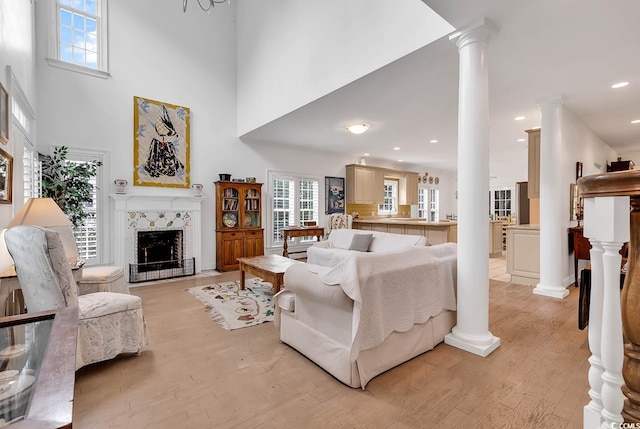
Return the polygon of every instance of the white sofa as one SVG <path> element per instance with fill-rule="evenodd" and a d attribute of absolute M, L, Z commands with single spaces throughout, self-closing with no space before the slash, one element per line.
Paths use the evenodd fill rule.
<path fill-rule="evenodd" d="M 347 229 L 336 229 L 331 232 L 327 240 L 315 243 L 307 249 L 307 263 L 331 267 L 336 265 L 342 261 L 350 254 L 358 251 L 349 249 L 355 235 L 363 235 L 371 234 L 371 241 L 366 251 L 370 252 L 393 251 L 412 246 L 423 246 L 428 245 L 426 237 L 418 235 L 411 235 L 397 234 L 374 231 Z"/>
<path fill-rule="evenodd" d="M 333 267 L 325 267 L 313 264 L 296 264 L 287 270 L 284 277 L 285 288 L 275 297 L 276 309 L 275 321 L 282 341 L 306 356 L 346 385 L 364 388 L 373 377 L 435 347 L 450 332 L 456 321 L 456 301 L 455 296 L 457 249 L 455 242 L 432 246 L 412 246 L 393 251 L 369 252 L 352 252 L 340 263 Z"/>

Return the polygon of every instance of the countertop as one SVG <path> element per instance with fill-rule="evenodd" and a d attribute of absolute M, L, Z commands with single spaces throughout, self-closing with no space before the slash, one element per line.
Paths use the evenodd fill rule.
<path fill-rule="evenodd" d="M 391 224 L 418 225 L 441 226 L 446 226 L 457 225 L 457 221 L 447 221 L 429 222 L 425 219 L 419 218 L 361 218 L 357 219 L 353 219 L 353 223 L 386 224 Z"/>
<path fill-rule="evenodd" d="M 354 223 L 365 223 L 388 224 L 422 225 L 435 226 L 448 226 L 457 225 L 457 221 L 451 221 L 441 220 L 437 222 L 430 222 L 425 219 L 419 218 L 360 218 L 356 219 L 352 219 Z M 489 223 L 502 223 L 502 221 L 494 220 L 489 220 Z"/>

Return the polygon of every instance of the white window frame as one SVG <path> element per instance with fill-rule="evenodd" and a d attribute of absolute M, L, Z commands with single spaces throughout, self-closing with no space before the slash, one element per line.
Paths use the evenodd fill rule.
<path fill-rule="evenodd" d="M 430 222 L 435 222 L 439 221 L 439 188 L 420 187 L 418 194 L 419 201 L 418 202 L 418 217 L 423 218 Z"/>
<path fill-rule="evenodd" d="M 19 186 L 17 180 L 13 180 L 13 194 L 14 208 L 18 209 L 22 206 L 15 203 L 22 199 L 26 200 L 31 197 L 40 197 L 40 164 L 34 143 L 36 126 L 35 113 L 11 66 L 8 66 L 10 97 L 10 107 L 12 128 L 11 133 L 14 137 L 12 141 L 14 154 L 13 178 L 23 177 L 23 186 Z M 25 184 L 30 184 L 29 189 L 25 189 Z M 21 133 L 21 138 L 16 137 L 17 133 Z M 22 163 L 17 161 L 22 158 Z"/>
<path fill-rule="evenodd" d="M 498 188 L 494 188 L 490 190 L 490 215 L 493 219 L 497 219 L 498 217 L 511 216 L 515 213 L 514 206 L 515 188 L 507 187 L 502 187 Z M 496 198 L 496 192 L 499 193 L 498 198 Z M 509 197 L 505 197 L 508 191 Z M 497 202 L 499 207 L 495 208 Z"/>
<path fill-rule="evenodd" d="M 266 236 L 267 234 L 266 248 L 277 249 L 282 248 L 283 244 L 283 240 L 274 239 L 274 229 L 273 225 L 274 219 L 274 212 L 273 208 L 274 202 L 274 193 L 273 184 L 274 180 L 289 180 L 294 182 L 293 207 L 293 215 L 289 220 L 289 225 L 299 225 L 300 221 L 300 193 L 299 184 L 300 180 L 305 180 L 317 182 L 318 189 L 316 202 L 314 201 L 312 210 L 315 213 L 312 220 L 318 221 L 320 213 L 320 202 L 324 200 L 322 184 L 322 178 L 317 176 L 279 171 L 268 171 L 267 174 L 267 205 L 266 207 L 267 215 Z M 311 242 L 316 238 L 312 237 L 301 237 L 289 242 L 291 249 L 291 244 L 296 245 Z"/>
<path fill-rule="evenodd" d="M 384 194 L 384 203 L 378 205 L 378 215 L 393 215 L 398 213 L 398 204 L 399 180 L 391 180 L 385 179 L 384 182 L 385 189 Z M 389 187 L 390 189 L 386 188 Z"/>
<path fill-rule="evenodd" d="M 111 237 L 110 230 L 109 195 L 108 196 L 109 184 L 106 172 L 110 171 L 109 158 L 108 152 L 78 148 L 68 148 L 68 152 L 67 159 L 71 161 L 89 161 L 93 160 L 102 162 L 102 166 L 98 168 L 96 176 L 96 202 L 97 256 L 95 259 L 87 260 L 86 265 L 92 265 L 111 264 L 109 253 L 110 246 L 109 237 Z M 51 151 L 54 151 L 52 146 Z"/>
<path fill-rule="evenodd" d="M 98 48 L 97 57 L 97 67 L 96 69 L 60 60 L 59 52 L 60 38 L 60 30 L 59 13 L 61 6 L 59 0 L 49 0 L 49 25 L 48 54 L 47 61 L 50 66 L 56 67 L 93 76 L 106 79 L 110 76 L 108 64 L 108 0 L 96 0 L 97 8 L 97 44 Z M 79 13 L 84 15 L 83 11 Z"/>

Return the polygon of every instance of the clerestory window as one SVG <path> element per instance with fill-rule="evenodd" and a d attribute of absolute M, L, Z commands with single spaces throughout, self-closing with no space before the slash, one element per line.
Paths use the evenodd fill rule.
<path fill-rule="evenodd" d="M 49 45 L 49 56 L 48 61 L 50 65 L 105 78 L 108 77 L 107 26 L 107 0 L 50 0 L 52 5 L 50 23 L 51 31 Z"/>

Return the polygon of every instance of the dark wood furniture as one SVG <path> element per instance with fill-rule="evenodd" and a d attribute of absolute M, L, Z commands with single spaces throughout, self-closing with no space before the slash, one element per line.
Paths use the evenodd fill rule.
<path fill-rule="evenodd" d="M 264 255 L 264 231 L 262 227 L 262 214 L 261 183 L 253 183 L 218 181 L 214 183 L 216 188 L 216 270 L 221 271 L 239 270 L 238 258 Z"/>
<path fill-rule="evenodd" d="M 302 262 L 277 255 L 266 255 L 243 258 L 238 259 L 240 267 L 240 288 L 242 291 L 245 287 L 245 273 L 252 274 L 264 280 L 273 284 L 273 294 L 278 293 L 283 283 L 283 277 L 286 270 L 293 265 Z"/>
<path fill-rule="evenodd" d="M 289 226 L 291 227 L 286 227 L 281 230 L 281 234 L 284 240 L 283 247 L 283 256 L 288 257 L 290 253 L 302 253 L 305 251 L 295 252 L 288 252 L 288 238 L 303 237 L 317 237 L 318 242 L 324 235 L 324 227 L 311 227 L 313 226 L 305 227 L 301 227 Z"/>
<path fill-rule="evenodd" d="M 14 370 L 19 370 L 17 377 L 36 377 L 32 384 L 21 390 L 9 399 L 0 402 L 0 409 L 3 418 L 22 419 L 11 425 L 12 428 L 72 428 L 75 373 L 75 364 L 78 318 L 78 307 L 71 307 L 59 310 L 27 314 L 0 318 L 0 336 L 12 331 L 16 338 L 21 337 L 27 346 L 24 353 L 26 359 L 17 359 L 14 355 L 10 358 L 14 361 L 8 364 Z M 26 410 L 23 410 L 20 404 L 26 404 Z M 3 367 L 7 358 L 3 356 Z M 29 335 L 24 334 L 28 329 Z M 31 395 L 30 399 L 25 395 Z"/>
<path fill-rule="evenodd" d="M 590 253 L 591 245 L 588 239 L 583 236 L 583 227 L 574 227 L 568 229 L 569 233 L 569 252 L 573 251 L 574 255 L 574 286 L 578 287 L 578 264 L 579 260 L 590 260 Z"/>
<path fill-rule="evenodd" d="M 610 165 L 607 165 L 607 172 L 623 171 L 627 170 L 631 170 L 635 168 L 635 165 L 633 161 L 629 160 L 624 161 L 619 157 L 616 161 L 612 161 Z"/>

